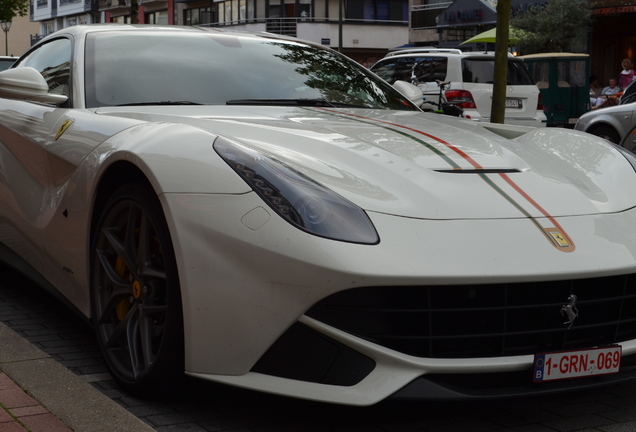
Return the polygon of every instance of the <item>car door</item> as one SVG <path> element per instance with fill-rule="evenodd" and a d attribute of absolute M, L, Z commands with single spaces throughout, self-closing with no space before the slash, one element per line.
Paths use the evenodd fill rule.
<path fill-rule="evenodd" d="M 47 104 L 18 100 L 0 99 L 0 237 L 5 244 L 33 267 L 40 268 L 41 262 L 41 242 L 39 230 L 46 222 L 47 212 L 47 203 L 51 195 L 56 193 L 56 186 L 50 182 L 50 158 L 46 151 L 46 147 L 55 141 L 55 134 L 59 127 L 60 120 L 68 110 L 69 102 L 60 107 Z M 69 96 L 70 72 L 72 45 L 69 39 L 59 38 L 40 46 L 20 59 L 16 67 L 31 67 L 37 70 L 43 75 L 49 86 L 49 91 Z"/>

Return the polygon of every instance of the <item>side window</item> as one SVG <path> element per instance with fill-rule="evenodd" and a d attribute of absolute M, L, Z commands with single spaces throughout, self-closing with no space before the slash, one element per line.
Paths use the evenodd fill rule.
<path fill-rule="evenodd" d="M 445 80 L 447 73 L 447 58 L 443 57 L 410 57 L 391 58 L 381 62 L 372 68 L 372 71 L 377 74 L 382 78 L 392 84 L 397 80 L 420 83 L 431 82 L 438 80 Z"/>
<path fill-rule="evenodd" d="M 419 83 L 434 82 L 437 80 L 445 80 L 447 72 L 447 57 L 421 57 L 416 59 L 416 63 L 413 72 Z"/>
<path fill-rule="evenodd" d="M 411 81 L 411 70 L 412 62 L 408 59 L 397 58 L 399 59 L 391 59 L 382 61 L 372 68 L 372 71 L 391 84 L 398 80 L 403 80 L 409 82 Z"/>
<path fill-rule="evenodd" d="M 534 82 L 528 71 L 528 70 L 524 63 L 517 61 L 508 61 L 508 68 L 507 85 L 533 85 Z"/>
<path fill-rule="evenodd" d="M 550 67 L 549 61 L 541 62 L 537 61 L 531 63 L 531 77 L 532 81 L 536 84 L 539 89 L 545 89 L 549 87 L 549 83 Z"/>
<path fill-rule="evenodd" d="M 70 81 L 71 43 L 69 39 L 62 38 L 53 40 L 39 47 L 19 62 L 15 67 L 31 67 L 40 72 L 48 84 L 50 93 L 64 94 L 70 96 Z"/>
<path fill-rule="evenodd" d="M 494 61 L 490 59 L 462 59 L 462 70 L 463 82 L 470 83 L 482 83 L 493 84 L 494 74 Z"/>
<path fill-rule="evenodd" d="M 587 77 L 585 61 L 569 61 L 565 60 L 558 63 L 557 64 L 558 84 L 559 88 L 565 86 L 561 83 L 567 83 L 573 87 L 582 87 L 586 85 L 589 78 Z"/>

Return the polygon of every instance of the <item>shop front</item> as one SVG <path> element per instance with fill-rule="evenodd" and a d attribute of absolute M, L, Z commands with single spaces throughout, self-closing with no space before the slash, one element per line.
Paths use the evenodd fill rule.
<path fill-rule="evenodd" d="M 443 48 L 459 48 L 463 50 L 478 51 L 494 50 L 494 44 L 476 43 L 461 45 L 461 43 L 478 34 L 495 27 L 497 22 L 497 14 L 496 10 L 497 0 L 456 0 L 437 17 L 437 28 L 439 35 L 439 46 Z M 511 16 L 524 13 L 534 8 L 542 6 L 548 0 L 511 0 Z"/>
<path fill-rule="evenodd" d="M 636 1 L 606 0 L 595 0 L 592 9 L 592 30 L 589 44 L 590 48 L 591 68 L 591 74 L 598 77 L 598 82 L 603 86 L 607 85 L 610 78 L 617 78 L 622 70 L 621 63 L 626 57 L 636 63 L 636 29 L 634 25 L 636 21 Z"/>

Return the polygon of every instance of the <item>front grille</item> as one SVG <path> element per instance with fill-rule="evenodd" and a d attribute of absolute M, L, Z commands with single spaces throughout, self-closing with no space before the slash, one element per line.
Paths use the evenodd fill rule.
<path fill-rule="evenodd" d="M 347 290 L 323 299 L 308 311 L 306 315 L 371 342 L 412 356 L 438 358 L 465 358 L 521 355 L 575 349 L 612 344 L 636 338 L 636 274 L 618 276 L 559 281 L 523 283 L 450 286 L 369 287 Z M 577 298 L 578 316 L 570 327 L 561 310 L 573 293 Z"/>

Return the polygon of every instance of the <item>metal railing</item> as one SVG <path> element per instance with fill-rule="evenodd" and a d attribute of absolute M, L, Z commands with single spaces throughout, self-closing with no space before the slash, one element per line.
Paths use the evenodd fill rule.
<path fill-rule="evenodd" d="M 277 34 L 289 36 L 297 36 L 297 27 L 298 23 L 303 23 L 307 22 L 316 23 L 330 23 L 334 24 L 338 23 L 338 19 L 309 17 L 281 17 L 277 18 L 257 18 L 236 20 L 212 23 L 204 24 L 199 24 L 199 26 L 206 27 L 214 27 L 233 26 L 258 23 L 266 25 L 266 31 Z M 408 26 L 408 21 L 396 20 L 379 20 L 357 19 L 346 19 L 343 24 L 362 24 L 385 25 L 395 25 Z"/>
<path fill-rule="evenodd" d="M 32 46 L 38 42 L 46 36 L 47 35 L 41 35 L 37 34 L 35 35 L 30 35 L 30 42 L 31 46 Z"/>
<path fill-rule="evenodd" d="M 443 2 L 431 4 L 419 5 L 414 5 L 411 7 L 411 11 L 421 11 L 439 9 L 445 9 L 451 5 L 453 1 L 449 1 L 447 2 Z"/>
<path fill-rule="evenodd" d="M 288 36 L 297 37 L 297 19 L 279 18 L 274 18 L 266 20 L 266 31 L 272 33 Z"/>

